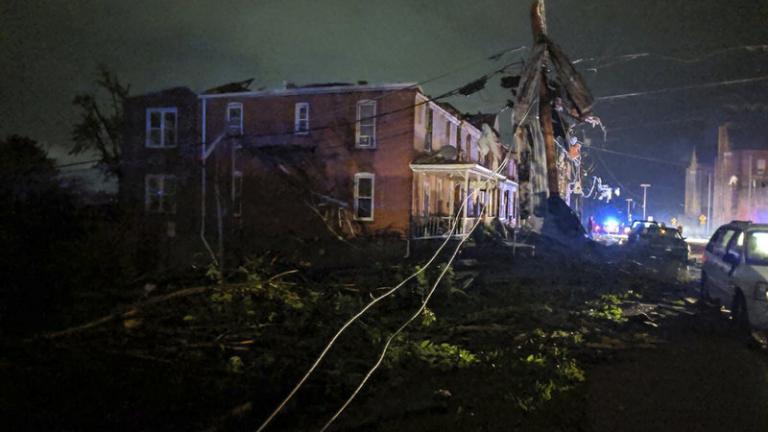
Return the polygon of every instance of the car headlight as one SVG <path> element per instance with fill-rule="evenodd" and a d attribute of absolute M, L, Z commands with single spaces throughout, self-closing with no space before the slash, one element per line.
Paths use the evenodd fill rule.
<path fill-rule="evenodd" d="M 754 299 L 760 301 L 768 301 L 768 283 L 764 282 L 758 282 L 754 288 Z"/>

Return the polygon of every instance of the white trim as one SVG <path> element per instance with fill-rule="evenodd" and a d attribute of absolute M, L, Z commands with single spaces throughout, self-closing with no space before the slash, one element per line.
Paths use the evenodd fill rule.
<path fill-rule="evenodd" d="M 355 148 L 364 149 L 375 149 L 377 146 L 376 134 L 377 128 L 377 101 L 365 99 L 357 102 L 355 129 Z M 373 131 L 371 136 L 365 135 L 361 135 L 361 124 L 363 119 L 361 115 L 361 108 L 364 106 L 373 106 L 373 111 L 371 115 L 364 120 L 371 120 Z M 369 139 L 369 144 L 365 145 L 361 145 L 361 140 L 366 137 Z"/>
<path fill-rule="evenodd" d="M 299 102 L 295 104 L 294 123 L 294 135 L 308 135 L 310 127 L 310 104 L 307 102 Z M 305 118 L 301 118 L 301 110 L 305 108 Z M 304 128 L 300 128 L 300 124 L 302 121 L 306 123 Z"/>
<path fill-rule="evenodd" d="M 353 191 L 354 201 L 354 219 L 360 221 L 373 221 L 375 213 L 375 174 L 366 172 L 355 173 Z M 370 199 L 371 203 L 371 213 L 370 217 L 358 217 L 358 206 L 360 198 L 365 199 Z M 371 189 L 370 196 L 360 197 L 359 194 L 359 179 L 369 179 L 371 182 Z"/>
<path fill-rule="evenodd" d="M 456 116 L 440 106 L 441 105 L 431 101 L 427 103 L 432 108 L 442 112 L 446 119 L 457 126 L 461 124 L 462 120 L 456 117 Z"/>
<path fill-rule="evenodd" d="M 354 92 L 377 91 L 390 91 L 412 89 L 422 92 L 418 83 L 394 83 L 390 84 L 366 85 L 335 86 L 331 87 L 313 87 L 290 89 L 277 89 L 257 91 L 239 92 L 215 94 L 201 94 L 197 96 L 203 99 L 235 97 L 253 97 L 276 96 L 288 96 Z"/>
<path fill-rule="evenodd" d="M 474 138 L 479 139 L 482 135 L 482 131 L 477 128 L 472 124 L 467 121 L 462 121 L 461 124 L 462 129 L 466 128 L 467 132 L 469 132 Z"/>
<path fill-rule="evenodd" d="M 243 127 L 244 123 L 244 113 L 243 104 L 240 102 L 228 102 L 226 110 L 226 117 L 227 131 L 231 133 L 230 131 L 235 127 L 239 129 L 236 134 L 238 135 L 242 135 L 244 131 Z M 238 125 L 233 125 L 231 119 L 231 110 L 239 108 L 240 114 L 240 120 Z"/>
<path fill-rule="evenodd" d="M 145 148 L 176 148 L 178 141 L 178 113 L 176 107 L 147 107 L 145 113 Z M 168 146 L 165 142 L 166 120 L 166 113 L 174 113 L 174 142 Z M 160 116 L 160 124 L 159 128 L 160 134 L 160 140 L 159 145 L 154 145 L 150 137 L 152 128 L 151 119 L 153 113 L 158 113 Z"/>
<path fill-rule="evenodd" d="M 413 172 L 421 172 L 428 173 L 432 172 L 437 173 L 447 173 L 460 171 L 464 171 L 486 177 L 491 177 L 500 180 L 511 182 L 507 177 L 481 165 L 473 163 L 469 163 L 465 164 L 409 164 Z"/>

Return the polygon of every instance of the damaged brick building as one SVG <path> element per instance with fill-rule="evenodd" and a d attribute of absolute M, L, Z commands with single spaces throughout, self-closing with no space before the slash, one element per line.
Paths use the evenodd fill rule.
<path fill-rule="evenodd" d="M 143 235 L 147 265 L 175 266 L 195 253 L 218 260 L 274 247 L 293 241 L 300 245 L 327 236 L 344 239 L 385 235 L 403 239 L 462 237 L 477 218 L 503 232 L 518 225 L 516 167 L 514 160 L 502 166 L 509 149 L 501 144 L 491 116 L 464 116 L 449 105 L 433 102 L 414 84 L 353 84 L 337 83 L 250 90 L 250 81 L 224 85 L 198 94 L 186 88 L 175 88 L 133 97 L 126 102 L 121 199 L 124 205 L 135 210 L 137 226 Z"/>

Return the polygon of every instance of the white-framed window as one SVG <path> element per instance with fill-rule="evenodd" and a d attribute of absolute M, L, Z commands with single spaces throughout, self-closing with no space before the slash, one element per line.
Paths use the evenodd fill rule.
<path fill-rule="evenodd" d="M 295 114 L 294 133 L 297 135 L 305 135 L 309 133 L 309 111 L 310 107 L 309 103 L 305 102 L 295 103 Z"/>
<path fill-rule="evenodd" d="M 146 108 L 146 135 L 145 146 L 149 148 L 167 148 L 176 147 L 177 143 L 177 111 L 176 107 L 171 107 L 167 108 Z"/>
<path fill-rule="evenodd" d="M 175 214 L 176 210 L 176 178 L 174 175 L 162 174 L 149 174 L 145 176 L 145 210 L 149 213 L 160 213 Z"/>
<path fill-rule="evenodd" d="M 242 202 L 243 180 L 243 176 L 242 172 L 238 171 L 234 171 L 232 177 L 232 189 L 231 194 L 232 202 L 233 216 L 237 217 L 241 216 L 242 212 Z"/>
<path fill-rule="evenodd" d="M 464 161 L 472 161 L 472 148 L 471 144 L 472 142 L 472 138 L 470 134 L 469 133 L 465 135 L 464 148 Z"/>
<path fill-rule="evenodd" d="M 424 150 L 428 152 L 432 151 L 433 132 L 434 124 L 434 113 L 431 107 L 425 104 L 425 116 L 426 126 L 424 146 Z"/>
<path fill-rule="evenodd" d="M 243 112 L 243 107 L 242 103 L 236 102 L 232 102 L 227 105 L 226 116 L 228 132 L 232 135 L 242 135 L 243 131 L 243 121 L 244 117 Z"/>
<path fill-rule="evenodd" d="M 376 148 L 376 119 L 377 105 L 376 101 L 370 100 L 362 100 L 357 103 L 356 130 L 356 147 L 361 148 Z"/>
<path fill-rule="evenodd" d="M 503 197 L 503 202 L 502 213 L 500 216 L 504 219 L 509 219 L 510 217 L 510 191 L 505 189 Z"/>
<path fill-rule="evenodd" d="M 363 221 L 374 221 L 374 196 L 375 174 L 371 173 L 356 173 L 354 180 L 354 201 L 355 219 Z"/>

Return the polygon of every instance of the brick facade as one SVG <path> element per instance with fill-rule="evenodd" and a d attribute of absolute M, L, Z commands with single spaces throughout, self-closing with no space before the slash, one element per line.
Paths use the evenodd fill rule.
<path fill-rule="evenodd" d="M 410 237 L 420 181 L 415 182 L 411 164 L 421 156 L 437 152 L 447 145 L 460 149 L 452 162 L 462 162 L 467 177 L 471 166 L 474 174 L 491 175 L 482 165 L 497 169 L 501 158 L 489 154 L 482 159 L 478 149 L 479 129 L 449 110 L 429 101 L 415 85 L 361 85 L 316 86 L 264 91 L 213 92 L 198 94 L 182 87 L 131 98 L 126 104 L 126 139 L 123 144 L 124 177 L 120 192 L 123 203 L 137 210 L 137 224 L 148 239 L 156 238 L 159 251 L 148 256 L 175 255 L 168 263 L 183 262 L 195 254 L 204 256 L 235 255 L 279 245 L 287 238 L 316 238 L 333 230 L 342 236 L 385 233 L 403 238 Z M 499 217 L 503 191 L 488 190 L 488 204 L 493 204 Z M 156 141 L 174 135 L 175 145 L 157 148 Z M 455 194 L 447 180 L 442 202 Z M 371 216 L 367 212 L 369 188 L 373 190 Z M 514 162 L 501 175 L 515 175 Z M 173 199 L 173 212 L 162 204 Z M 177 131 L 173 132 L 166 129 L 173 122 Z M 511 211 L 503 217 L 512 220 Z"/>

